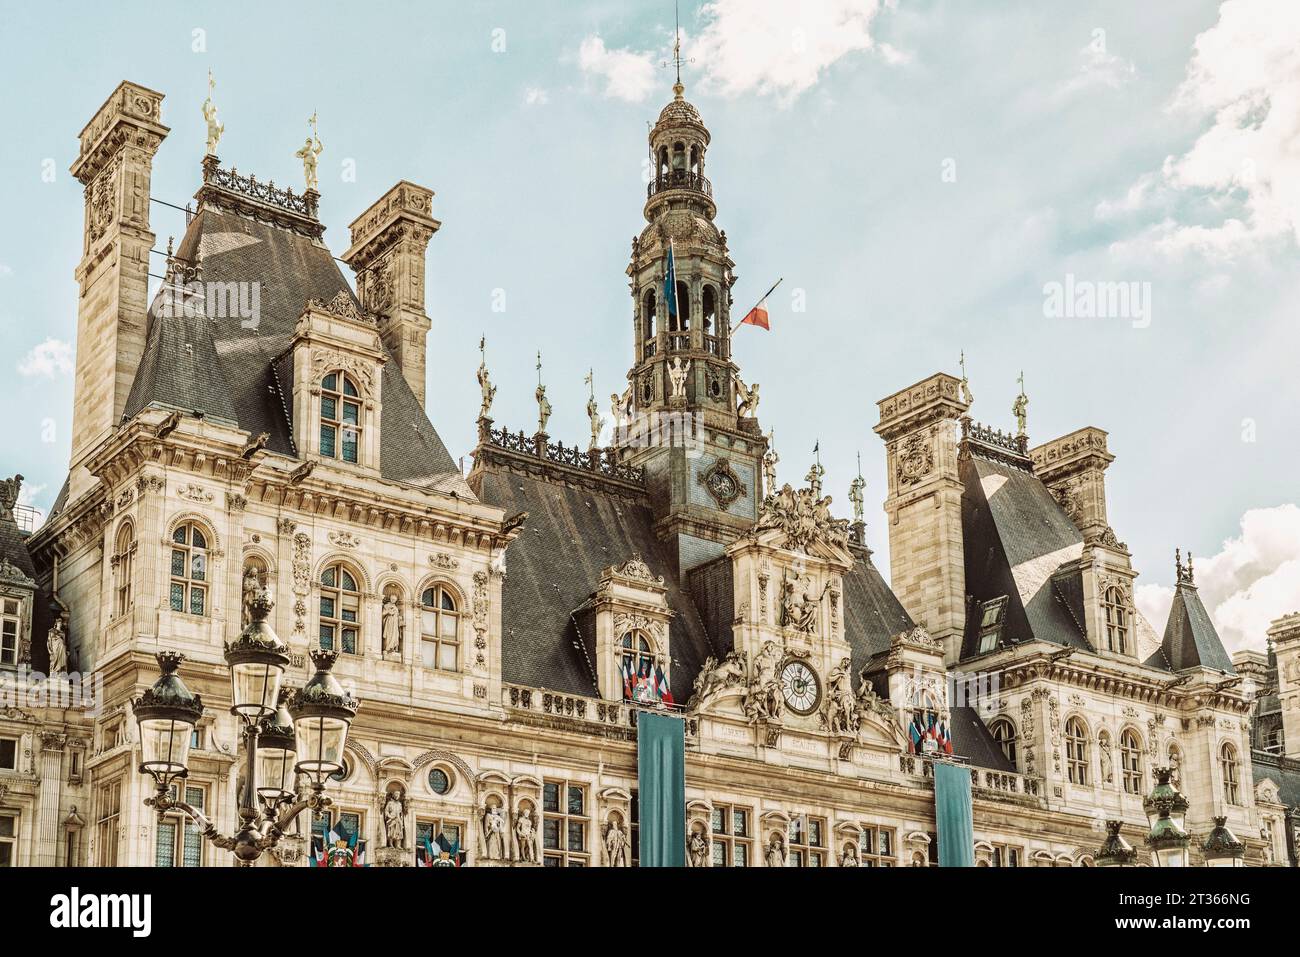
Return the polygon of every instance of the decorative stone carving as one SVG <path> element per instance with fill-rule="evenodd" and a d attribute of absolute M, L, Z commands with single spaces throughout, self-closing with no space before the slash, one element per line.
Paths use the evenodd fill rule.
<path fill-rule="evenodd" d="M 336 531 L 328 533 L 327 537 L 330 542 L 337 547 L 349 549 L 356 549 L 361 544 L 361 540 L 355 535 L 348 531 Z"/>
<path fill-rule="evenodd" d="M 709 656 L 695 681 L 694 694 L 687 706 L 692 709 L 702 709 L 707 707 L 725 691 L 737 688 L 744 689 L 746 685 L 747 665 L 744 651 L 734 648 L 720 663 L 714 656 Z"/>
<path fill-rule="evenodd" d="M 506 860 L 506 840 L 507 824 L 504 811 L 499 804 L 488 804 L 484 809 L 482 821 L 482 838 L 483 856 L 485 860 Z"/>
<path fill-rule="evenodd" d="M 819 592 L 810 575 L 803 575 L 794 569 L 788 569 L 782 583 L 781 606 L 781 625 L 807 635 L 816 631 L 822 601 L 830 587 L 829 581 Z"/>
<path fill-rule="evenodd" d="M 710 842 L 703 830 L 703 825 L 696 821 L 689 831 L 687 839 L 687 861 L 689 867 L 708 867 L 710 862 Z"/>
<path fill-rule="evenodd" d="M 616 813 L 611 815 L 605 826 L 605 831 L 603 840 L 606 866 L 611 867 L 628 867 L 628 836 L 626 827 Z"/>
<path fill-rule="evenodd" d="M 57 617 L 47 635 L 47 646 L 49 665 L 49 672 L 51 676 L 65 674 L 68 670 L 68 658 L 66 626 L 63 617 Z"/>
<path fill-rule="evenodd" d="M 848 547 L 848 521 L 834 519 L 830 512 L 831 496 L 817 499 L 809 489 L 794 490 L 787 482 L 780 491 L 768 495 L 761 506 L 758 521 L 753 531 L 779 530 L 783 535 L 782 546 L 805 552 L 816 542 L 823 541 L 839 547 Z"/>
<path fill-rule="evenodd" d="M 294 605 L 294 611 L 296 616 L 295 633 L 305 631 L 306 597 L 310 594 L 311 576 L 310 562 L 312 547 L 310 535 L 299 533 L 294 536 L 292 570 L 293 591 L 297 599 Z"/>
<path fill-rule="evenodd" d="M 759 402 L 759 384 L 755 383 L 751 386 L 747 386 L 740 377 L 738 373 L 733 373 L 733 380 L 735 384 L 738 401 L 736 412 L 738 418 L 755 418 Z"/>
<path fill-rule="evenodd" d="M 776 451 L 774 445 L 774 430 L 769 430 L 767 448 L 763 456 L 762 463 L 765 488 L 769 493 L 776 488 L 776 467 L 780 460 L 780 456 Z"/>
<path fill-rule="evenodd" d="M 765 851 L 765 862 L 768 867 L 785 867 L 787 856 L 784 834 L 775 830 L 770 836 L 768 845 Z"/>
<path fill-rule="evenodd" d="M 248 627 L 252 620 L 252 607 L 254 600 L 264 593 L 267 587 L 266 572 L 251 564 L 246 566 L 242 577 L 241 596 L 241 629 Z"/>
<path fill-rule="evenodd" d="M 665 579 L 660 575 L 655 575 L 638 553 L 616 569 L 616 573 L 622 577 L 651 584 L 660 586 L 664 585 Z"/>
<path fill-rule="evenodd" d="M 836 735 L 856 735 L 861 723 L 857 701 L 852 690 L 851 659 L 844 657 L 836 667 L 832 668 L 827 677 L 826 693 L 821 712 L 822 727 Z"/>
<path fill-rule="evenodd" d="M 196 484 L 191 483 L 177 488 L 177 493 L 179 497 L 200 503 L 205 504 L 211 503 L 214 499 L 213 493 Z"/>
<path fill-rule="evenodd" d="M 369 397 L 374 395 L 373 380 L 375 369 L 373 363 L 358 356 L 330 349 L 314 349 L 312 353 L 312 381 L 318 383 L 331 371 L 342 370 L 357 383 L 364 396 Z M 340 296 L 347 295 L 341 292 Z"/>
<path fill-rule="evenodd" d="M 382 812 L 384 824 L 384 838 L 386 847 L 399 848 L 407 847 L 406 837 L 407 797 L 405 789 L 396 784 L 387 792 L 383 805 Z"/>
<path fill-rule="evenodd" d="M 782 703 L 782 698 L 777 670 L 783 653 L 774 641 L 768 640 L 755 658 L 752 677 L 741 706 L 750 721 L 774 721 L 779 719 Z"/>
<path fill-rule="evenodd" d="M 445 570 L 456 570 L 459 566 L 459 561 L 450 554 L 441 552 L 429 557 L 429 564 L 434 567 Z"/>
<path fill-rule="evenodd" d="M 384 596 L 381 608 L 381 631 L 383 655 L 387 658 L 401 659 L 403 643 L 404 623 L 399 600 L 396 594 L 390 592 Z"/>
<path fill-rule="evenodd" d="M 675 357 L 668 365 L 668 372 L 671 389 L 671 397 L 684 399 L 686 395 L 686 383 L 691 364 L 690 360 L 682 361 L 681 357 Z"/>
<path fill-rule="evenodd" d="M 515 841 L 516 860 L 525 863 L 538 864 L 537 837 L 531 809 L 527 807 L 521 807 L 517 813 L 514 831 Z"/>
<path fill-rule="evenodd" d="M 905 439 L 897 454 L 896 473 L 899 486 L 906 486 L 918 483 L 934 468 L 933 450 L 927 433 L 918 432 Z"/>
<path fill-rule="evenodd" d="M 845 843 L 842 855 L 840 861 L 840 866 L 845 867 L 856 867 L 860 866 L 857 844 L 851 841 Z"/>
<path fill-rule="evenodd" d="M 720 508 L 725 511 L 738 499 L 747 493 L 747 488 L 726 459 L 718 459 L 706 470 L 697 475 L 697 480 L 708 492 Z"/>

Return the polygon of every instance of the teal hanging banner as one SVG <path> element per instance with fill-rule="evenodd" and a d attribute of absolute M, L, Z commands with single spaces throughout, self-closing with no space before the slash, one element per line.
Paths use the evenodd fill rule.
<path fill-rule="evenodd" d="M 971 778 L 969 767 L 936 761 L 932 763 L 934 772 L 939 867 L 974 867 L 974 853 Z"/>
<path fill-rule="evenodd" d="M 679 718 L 642 712 L 637 717 L 639 804 L 639 854 L 641 867 L 684 867 L 685 861 L 684 721 Z"/>

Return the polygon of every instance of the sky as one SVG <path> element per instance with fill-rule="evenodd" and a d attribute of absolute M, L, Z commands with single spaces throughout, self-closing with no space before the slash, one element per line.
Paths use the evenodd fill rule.
<path fill-rule="evenodd" d="M 887 569 L 884 448 L 873 432 L 877 400 L 966 358 L 976 420 L 1008 431 L 1022 370 L 1033 445 L 1090 424 L 1107 430 L 1116 459 L 1107 475 L 1111 526 L 1134 553 L 1140 607 L 1161 631 L 1172 591 L 1175 546 L 1194 552 L 1200 589 L 1229 648 L 1261 647 L 1267 622 L 1300 606 L 1300 444 L 1297 440 L 1300 258 L 1300 5 L 1288 0 L 1183 0 L 1176 4 L 831 0 L 682 2 L 683 83 L 713 134 L 708 171 L 737 270 L 736 309 L 746 309 L 779 277 L 769 332 L 744 327 L 732 350 L 746 380 L 762 383 L 761 424 L 775 430 L 781 481 L 801 482 L 819 441 L 828 490 L 843 510 L 859 453 L 867 482 L 868 542 Z M 672 5 L 669 1 L 318 3 L 116 4 L 114 17 L 86 17 L 76 4 L 0 5 L 0 77 L 14 94 L 0 101 L 0 406 L 11 411 L 0 474 L 25 474 L 25 501 L 48 509 L 65 475 L 69 452 L 82 189 L 69 174 L 81 128 L 123 78 L 165 93 L 163 120 L 171 129 L 154 162 L 152 196 L 183 207 L 199 185 L 208 71 L 215 76 L 223 164 L 301 189 L 300 147 L 312 112 L 319 113 L 321 218 L 336 256 L 347 247 L 347 224 L 401 178 L 432 188 L 441 229 L 428 247 L 429 415 L 455 457 L 473 450 L 479 335 L 486 335 L 499 425 L 531 428 L 539 348 L 558 440 L 585 441 L 585 374 L 593 369 L 598 396 L 621 389 L 632 360 L 632 310 L 624 268 L 642 220 L 647 126 L 671 96 Z M 183 230 L 183 213 L 154 203 L 152 224 L 160 247 Z"/>

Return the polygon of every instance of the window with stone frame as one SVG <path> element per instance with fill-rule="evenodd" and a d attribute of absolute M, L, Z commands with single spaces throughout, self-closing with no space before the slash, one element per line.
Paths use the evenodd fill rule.
<path fill-rule="evenodd" d="M 204 862 L 202 829 L 192 820 L 181 812 L 167 813 L 156 822 L 156 831 L 154 867 L 202 867 Z M 183 801 L 201 812 L 206 811 L 207 787 L 186 781 L 184 785 Z M 174 783 L 171 787 L 171 798 L 178 799 L 179 786 Z"/>
<path fill-rule="evenodd" d="M 637 629 L 624 634 L 620 641 L 619 660 L 620 672 L 623 682 L 623 699 L 650 702 L 661 700 L 657 682 L 654 647 L 647 635 Z"/>
<path fill-rule="evenodd" d="M 894 828 L 870 824 L 861 824 L 858 845 L 860 867 L 896 867 L 896 833 Z"/>
<path fill-rule="evenodd" d="M 17 739 L 11 738 L 0 738 L 0 770 L 4 770 L 13 771 L 17 769 L 17 763 L 18 743 Z"/>
<path fill-rule="evenodd" d="M 321 574 L 321 585 L 319 603 L 319 644 L 322 649 L 336 651 L 352 655 L 360 654 L 361 645 L 361 627 L 360 620 L 361 596 L 356 574 L 343 562 L 334 562 L 326 567 Z"/>
<path fill-rule="evenodd" d="M 421 601 L 421 650 L 423 667 L 454 672 L 460 669 L 460 626 L 461 618 L 455 594 L 445 585 L 437 584 L 423 590 Z"/>
<path fill-rule="evenodd" d="M 752 809 L 735 805 L 714 803 L 710 820 L 712 867 L 752 867 Z"/>
<path fill-rule="evenodd" d="M 22 610 L 23 604 L 18 598 L 4 597 L 0 602 L 0 665 L 17 666 L 23 628 Z"/>
<path fill-rule="evenodd" d="M 1132 729 L 1127 729 L 1121 734 L 1120 743 L 1120 753 L 1123 787 L 1125 792 L 1132 795 L 1143 795 L 1142 747 L 1137 735 Z"/>
<path fill-rule="evenodd" d="M 96 825 L 96 858 L 95 865 L 99 867 L 116 867 L 118 862 L 119 831 L 121 808 L 121 781 L 112 781 L 99 788 L 97 798 Z"/>
<path fill-rule="evenodd" d="M 0 868 L 16 867 L 18 828 L 18 817 L 15 813 L 5 812 L 0 814 Z"/>
<path fill-rule="evenodd" d="M 323 457 L 337 459 L 348 464 L 357 464 L 359 459 L 362 401 L 354 381 L 343 372 L 333 372 L 322 378 L 320 392 L 320 431 L 319 452 Z"/>
<path fill-rule="evenodd" d="M 1020 867 L 1023 859 L 1023 847 L 999 843 L 992 843 L 991 867 Z"/>
<path fill-rule="evenodd" d="M 1015 726 L 1009 718 L 998 718 L 989 724 L 990 733 L 998 744 L 1000 749 L 1013 769 L 1018 767 L 1017 760 L 1017 738 Z"/>
<path fill-rule="evenodd" d="M 207 596 L 209 583 L 207 535 L 195 522 L 184 522 L 173 531 L 171 548 L 169 601 L 171 611 L 204 617 L 207 613 Z"/>
<path fill-rule="evenodd" d="M 1226 804 L 1238 807 L 1241 803 L 1240 776 L 1240 765 L 1236 749 L 1231 743 L 1223 743 L 1220 752 L 1220 760 L 1223 790 L 1223 799 Z"/>
<path fill-rule="evenodd" d="M 126 614 L 131 608 L 133 597 L 133 587 L 134 557 L 136 549 L 135 529 L 132 522 L 124 521 L 116 535 L 114 554 L 112 562 L 114 581 L 114 616 L 119 617 Z"/>
<path fill-rule="evenodd" d="M 349 841 L 355 838 L 358 847 L 364 839 L 364 812 L 336 808 L 330 808 L 313 812 L 311 829 L 313 839 L 327 852 L 332 845 L 328 837 L 332 831 L 343 837 L 344 833 Z"/>
<path fill-rule="evenodd" d="M 1103 603 L 1108 649 L 1119 654 L 1129 654 L 1129 640 L 1130 618 L 1123 590 L 1118 585 L 1111 585 L 1105 589 Z"/>
<path fill-rule="evenodd" d="M 1090 782 L 1088 736 L 1086 728 L 1079 717 L 1072 717 L 1066 723 L 1065 732 L 1066 746 L 1067 776 L 1070 783 L 1079 786 L 1087 786 Z"/>
<path fill-rule="evenodd" d="M 796 814 L 790 821 L 787 831 L 788 856 L 787 861 L 788 866 L 797 867 L 823 867 L 826 863 L 826 822 L 824 818 Z"/>
<path fill-rule="evenodd" d="M 543 865 L 550 867 L 589 867 L 588 831 L 590 824 L 587 789 L 583 784 L 566 780 L 548 780 L 543 783 L 542 804 L 542 835 Z"/>
<path fill-rule="evenodd" d="M 430 862 L 425 861 L 427 847 L 431 846 L 436 856 L 440 851 L 440 836 L 457 849 L 455 855 L 452 859 L 463 865 L 467 858 L 466 836 L 468 832 L 466 824 L 463 820 L 447 819 L 435 817 L 417 819 L 415 829 L 415 864 L 427 866 Z"/>

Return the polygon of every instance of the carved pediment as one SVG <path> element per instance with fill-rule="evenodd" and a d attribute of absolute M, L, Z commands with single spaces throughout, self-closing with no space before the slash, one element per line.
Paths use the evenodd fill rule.
<path fill-rule="evenodd" d="M 363 325 L 376 326 L 376 319 L 373 315 L 361 311 L 347 292 L 340 290 L 332 299 L 326 302 L 318 298 L 308 299 L 307 308 L 349 320 Z"/>
<path fill-rule="evenodd" d="M 810 488 L 795 490 L 787 483 L 778 491 L 767 496 L 761 506 L 758 521 L 750 532 L 753 537 L 768 540 L 780 547 L 809 554 L 818 544 L 847 555 L 849 528 L 848 519 L 835 519 L 830 512 L 831 496 L 818 498 Z M 766 532 L 776 532 L 771 536 L 762 536 Z"/>

